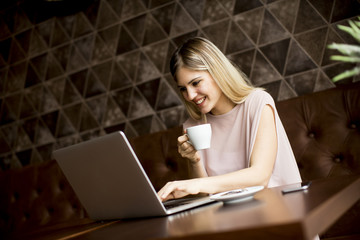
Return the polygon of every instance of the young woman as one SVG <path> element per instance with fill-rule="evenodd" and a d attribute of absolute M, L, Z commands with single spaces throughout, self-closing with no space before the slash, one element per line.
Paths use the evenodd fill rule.
<path fill-rule="evenodd" d="M 189 127 L 207 122 L 211 124 L 212 132 L 211 149 L 196 151 L 188 141 L 186 133 L 178 138 L 178 152 L 190 162 L 192 179 L 186 180 L 169 182 L 157 193 L 163 201 L 174 198 L 179 198 L 191 194 L 206 193 L 211 194 L 234 189 L 260 185 L 270 187 L 301 182 L 299 171 L 290 145 L 284 129 L 276 110 L 274 102 L 271 96 L 263 90 L 252 86 L 241 71 L 235 68 L 219 49 L 212 43 L 206 39 L 197 37 L 189 40 L 176 50 L 172 57 L 170 64 L 171 72 L 178 86 L 190 117 L 183 125 L 184 129 Z"/>

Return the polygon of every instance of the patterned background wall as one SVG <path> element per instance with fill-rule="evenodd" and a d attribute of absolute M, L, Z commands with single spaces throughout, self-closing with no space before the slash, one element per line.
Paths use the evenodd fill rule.
<path fill-rule="evenodd" d="M 130 138 L 180 125 L 187 117 L 168 70 L 169 56 L 183 40 L 192 36 L 204 36 L 211 40 L 250 77 L 255 85 L 265 87 L 277 101 L 329 88 L 336 87 L 329 79 L 349 66 L 330 61 L 329 56 L 334 53 L 325 48 L 331 42 L 354 42 L 348 36 L 336 28 L 336 24 L 348 25 L 346 19 L 354 19 L 359 12 L 360 3 L 356 0 L 178 0 L 174 1 L 156 0 L 92 0 L 53 2 L 38 0 L 2 0 L 0 4 L 0 166 L 2 170 L 19 167 L 49 160 L 52 150 L 122 129 Z M 359 79 L 346 79 L 342 83 L 353 82 Z"/>

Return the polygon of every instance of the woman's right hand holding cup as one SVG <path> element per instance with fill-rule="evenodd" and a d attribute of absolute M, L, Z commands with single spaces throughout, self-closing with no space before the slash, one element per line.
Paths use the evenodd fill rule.
<path fill-rule="evenodd" d="M 200 155 L 199 153 L 189 141 L 189 139 L 186 133 L 186 129 L 185 132 L 185 134 L 179 137 L 178 138 L 178 151 L 182 157 L 189 159 L 192 164 L 195 164 L 199 162 L 200 160 Z"/>

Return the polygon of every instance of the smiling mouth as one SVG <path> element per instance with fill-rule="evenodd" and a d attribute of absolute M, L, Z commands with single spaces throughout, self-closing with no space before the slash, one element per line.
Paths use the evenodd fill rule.
<path fill-rule="evenodd" d="M 204 97 L 200 99 L 196 101 L 195 100 L 196 105 L 200 105 L 201 104 L 205 101 L 206 97 Z"/>

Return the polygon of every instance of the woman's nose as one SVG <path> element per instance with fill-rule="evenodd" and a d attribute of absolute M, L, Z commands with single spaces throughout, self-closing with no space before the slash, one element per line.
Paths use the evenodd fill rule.
<path fill-rule="evenodd" d="M 192 101 L 195 97 L 197 95 L 195 91 L 193 89 L 189 88 L 187 90 L 187 99 L 188 101 Z"/>

